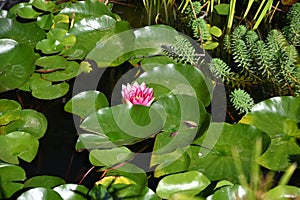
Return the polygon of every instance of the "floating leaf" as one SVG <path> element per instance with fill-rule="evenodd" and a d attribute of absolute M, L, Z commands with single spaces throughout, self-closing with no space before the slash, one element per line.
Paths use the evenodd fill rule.
<path fill-rule="evenodd" d="M 53 176 L 43 175 L 39 176 L 36 176 L 29 179 L 24 183 L 24 187 L 33 187 L 31 188 L 38 187 L 42 187 L 50 189 L 50 188 L 63 184 L 65 184 L 65 181 L 61 178 Z"/>
<path fill-rule="evenodd" d="M 270 136 L 272 140 L 269 148 L 262 156 L 259 160 L 259 163 L 265 167 L 277 171 L 284 170 L 292 163 L 289 163 L 289 156 L 296 154 L 300 154 L 300 148 L 296 142 L 296 138 L 300 138 L 300 131 L 299 127 L 300 117 L 300 98 L 292 97 L 284 96 L 286 97 L 276 97 L 266 100 L 255 105 L 240 121 L 240 123 L 250 124 L 256 127 L 265 132 Z"/>
<path fill-rule="evenodd" d="M 5 135 L 0 135 L 0 146 L 2 147 L 0 150 L 0 159 L 6 162 L 13 164 L 19 164 L 18 157 L 28 162 L 31 162 L 34 158 L 36 156 L 39 144 L 38 140 L 35 137 L 28 133 L 19 131 L 14 131 L 16 132 L 12 132 Z"/>
<path fill-rule="evenodd" d="M 38 139 L 42 137 L 45 133 L 47 128 L 47 120 L 43 114 L 38 112 L 34 110 L 26 109 L 22 110 L 17 110 L 13 112 L 5 112 L 0 115 L 0 135 L 4 135 L 15 131 L 21 131 L 29 133 Z"/>
<path fill-rule="evenodd" d="M 13 100 L 5 99 L 0 99 L 0 115 L 4 112 L 8 111 L 12 111 L 21 110 L 21 105 L 17 102 Z"/>
<path fill-rule="evenodd" d="M 34 52 L 29 46 L 24 44 L 20 44 L 14 40 L 8 39 L 0 39 L 0 58 L 1 62 L 0 69 L 0 92 L 21 87 L 27 80 L 34 71 Z"/>
<path fill-rule="evenodd" d="M 10 12 L 13 13 L 14 13 L 23 18 L 28 19 L 36 19 L 40 14 L 39 12 L 35 11 L 30 3 L 19 3 L 17 4 L 10 9 Z"/>
<path fill-rule="evenodd" d="M 110 140 L 112 142 L 118 145 L 131 144 L 141 140 L 143 140 L 159 132 L 163 126 L 163 122 L 159 114 L 155 110 L 150 107 L 138 105 L 130 106 L 123 104 L 120 105 L 106 108 L 99 109 L 96 113 L 92 114 L 85 118 L 80 127 L 86 130 L 103 135 L 106 135 Z"/>
<path fill-rule="evenodd" d="M 99 1 L 78 1 L 78 2 L 70 4 L 59 12 L 62 14 L 65 14 L 69 16 L 70 17 L 75 17 L 75 21 L 77 21 L 83 18 L 94 17 L 99 17 L 105 15 L 112 17 L 114 17 L 113 13 L 110 10 L 104 3 L 100 3 Z"/>
<path fill-rule="evenodd" d="M 3 163 L 0 162 L 0 183 L 1 187 L 0 198 L 10 198 L 14 193 L 23 188 L 23 184 L 20 182 L 23 181 L 26 179 L 26 175 L 24 170 L 21 167 L 14 165 Z"/>
<path fill-rule="evenodd" d="M 126 161 L 132 158 L 133 156 L 133 154 L 128 148 L 124 147 L 115 147 L 117 148 L 99 150 L 97 149 L 91 151 L 89 155 L 89 159 L 92 164 L 96 166 L 104 166 L 111 167 L 115 165 Z"/>
<path fill-rule="evenodd" d="M 273 188 L 267 192 L 263 195 L 263 199 L 281 200 L 284 199 L 298 199 L 300 196 L 300 188 L 298 187 L 286 185 L 281 185 L 274 188 Z"/>
<path fill-rule="evenodd" d="M 47 11 L 51 11 L 56 7 L 56 3 L 54 1 L 38 0 L 34 0 L 32 3 L 32 4 L 34 7 L 40 9 L 38 10 Z"/>
<path fill-rule="evenodd" d="M 26 44 L 30 46 L 31 48 L 35 48 L 36 43 L 45 38 L 46 36 L 45 32 L 38 26 L 36 22 L 33 22 L 21 23 L 13 19 L 0 18 L 0 28 L 1 26 L 0 33 L 0 38 L 9 38 L 14 40 L 21 44 Z"/>
<path fill-rule="evenodd" d="M 251 199 L 255 199 L 254 195 L 252 191 L 243 187 L 239 185 L 235 185 L 231 186 L 227 186 L 223 187 L 218 190 L 212 195 L 207 198 L 207 200 L 232 200 Z"/>
<path fill-rule="evenodd" d="M 39 200 L 63 200 L 61 196 L 56 192 L 51 189 L 44 188 L 40 187 L 36 187 L 38 188 L 35 188 L 28 190 L 20 195 L 18 198 L 18 200 L 32 200 L 37 198 L 37 196 Z"/>
<path fill-rule="evenodd" d="M 81 117 L 82 118 L 84 118 L 91 114 L 99 109 L 110 106 L 109 105 L 108 100 L 104 94 L 98 91 L 85 91 L 76 95 L 70 100 L 66 103 L 65 108 L 64 106 L 65 111 L 72 113 Z"/>
<path fill-rule="evenodd" d="M 253 146 L 255 146 L 258 139 L 261 138 L 262 142 L 262 151 L 266 150 L 270 142 L 269 136 L 253 126 L 242 124 L 232 125 L 225 123 L 211 123 L 209 128 L 203 136 L 194 142 L 197 146 L 190 146 L 189 153 L 191 157 L 191 162 L 189 170 L 197 170 L 201 172 L 212 181 L 217 180 L 228 180 L 238 184 L 239 180 L 239 174 L 236 167 L 237 159 L 240 159 L 241 163 L 241 167 L 246 178 L 249 179 L 250 175 L 251 166 L 257 165 L 253 152 Z M 238 158 L 231 152 L 236 150 L 238 153 Z"/>
<path fill-rule="evenodd" d="M 188 196 L 192 197 L 198 194 L 210 184 L 210 182 L 202 173 L 195 171 L 188 171 L 190 172 L 181 173 L 167 176 L 160 180 L 157 187 L 156 191 L 159 197 L 163 198 L 164 199 L 171 199 L 171 197 L 177 193 L 184 194 Z"/>
<path fill-rule="evenodd" d="M 105 136 L 97 134 L 85 133 L 80 133 L 76 145 L 76 149 L 80 151 L 80 150 L 84 149 L 88 149 L 107 148 L 112 148 L 116 146 L 114 143 L 110 142 L 109 138 Z"/>
<path fill-rule="evenodd" d="M 204 49 L 208 50 L 212 50 L 219 46 L 219 43 L 217 42 L 208 41 L 203 44 Z"/>
<path fill-rule="evenodd" d="M 55 99 L 64 96 L 69 91 L 69 87 L 68 83 L 64 82 L 56 84 L 55 84 L 48 87 L 38 88 L 40 89 L 34 90 L 32 91 L 32 95 L 37 98 L 47 100 Z"/>
<path fill-rule="evenodd" d="M 213 26 L 209 28 L 209 32 L 213 35 L 217 37 L 220 37 L 222 34 L 222 30 L 216 26 Z"/>
<path fill-rule="evenodd" d="M 156 99 L 160 96 L 165 95 L 170 93 L 175 94 L 183 94 L 195 97 L 200 100 L 201 100 L 205 107 L 210 104 L 211 99 L 212 83 L 209 79 L 205 77 L 201 71 L 193 66 L 189 65 L 175 64 L 169 64 L 165 66 L 156 67 L 151 70 L 149 70 L 142 74 L 137 80 L 139 82 L 145 82 L 148 86 L 153 88 Z M 166 88 L 168 92 L 166 94 Z"/>

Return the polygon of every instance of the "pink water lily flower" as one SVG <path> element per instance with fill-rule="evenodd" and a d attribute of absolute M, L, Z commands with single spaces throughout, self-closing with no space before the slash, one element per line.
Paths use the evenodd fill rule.
<path fill-rule="evenodd" d="M 135 105 L 137 104 L 146 106 L 150 106 L 151 104 L 154 100 L 153 92 L 153 88 L 148 88 L 144 82 L 139 85 L 137 82 L 136 82 L 131 85 L 132 84 L 127 83 L 127 87 L 126 85 L 122 85 L 122 89 L 121 93 L 123 98 L 122 101 L 124 103 L 130 105 Z"/>

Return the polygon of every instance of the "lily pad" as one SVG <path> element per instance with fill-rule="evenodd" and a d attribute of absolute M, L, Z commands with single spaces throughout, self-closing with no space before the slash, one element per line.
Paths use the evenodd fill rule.
<path fill-rule="evenodd" d="M 20 195 L 18 198 L 18 200 L 29 200 L 36 199 L 38 196 L 39 200 L 63 200 L 61 196 L 56 192 L 51 189 L 49 189 L 41 187 L 36 187 L 38 188 L 35 188 L 28 190 Z"/>
<path fill-rule="evenodd" d="M 56 186 L 63 184 L 65 184 L 65 181 L 61 178 L 58 177 L 45 175 L 40 175 L 42 176 L 35 176 L 25 181 L 24 186 L 25 187 L 29 187 L 27 188 L 34 187 L 40 187 L 49 188 L 49 189 Z"/>
<path fill-rule="evenodd" d="M 82 118 L 84 118 L 91 114 L 99 109 L 110 106 L 109 105 L 108 100 L 104 94 L 98 91 L 85 91 L 76 95 L 70 100 L 66 103 L 64 109 L 68 112 L 72 113 L 81 117 Z"/>
<path fill-rule="evenodd" d="M 205 77 L 203 73 L 198 69 L 193 66 L 189 65 L 175 64 L 168 64 L 164 66 L 155 67 L 151 70 L 145 72 L 136 80 L 139 82 L 145 82 L 148 86 L 153 88 L 156 99 L 163 95 L 173 94 L 177 95 L 178 94 L 184 95 L 183 94 L 195 97 L 200 100 L 204 106 L 208 106 L 210 104 L 212 93 L 212 81 Z M 168 92 L 166 94 L 166 88 Z"/>
<path fill-rule="evenodd" d="M 31 48 L 35 48 L 36 43 L 45 38 L 46 36 L 44 30 L 39 27 L 36 22 L 21 23 L 13 19 L 1 18 L 0 19 L 0 28 L 1 26 L 0 33 L 0 38 L 7 38 L 12 39 L 16 41 L 21 44 L 26 44 L 30 46 Z"/>
<path fill-rule="evenodd" d="M 284 170 L 292 163 L 289 163 L 289 156 L 296 154 L 300 154 L 300 147 L 296 144 L 296 139 L 300 137 L 300 131 L 299 127 L 300 117 L 300 98 L 294 97 L 290 97 L 287 96 L 283 97 L 276 97 L 266 100 L 255 105 L 240 121 L 240 123 L 250 124 L 267 133 L 271 138 L 271 144 L 267 151 L 263 154 L 259 160 L 259 163 L 265 167 L 277 171 Z"/>
<path fill-rule="evenodd" d="M 13 100 L 5 99 L 0 99 L 0 115 L 4 112 L 8 111 L 12 111 L 21 110 L 21 105 L 17 102 Z"/>
<path fill-rule="evenodd" d="M 156 191 L 159 197 L 163 198 L 164 199 L 171 199 L 171 197 L 177 193 L 184 194 L 188 196 L 192 197 L 196 195 L 206 188 L 210 183 L 209 179 L 205 177 L 202 173 L 195 171 L 188 171 L 190 172 L 186 172 L 167 176 L 160 180 L 157 187 Z"/>
<path fill-rule="evenodd" d="M 72 18 L 73 14 L 75 18 L 75 21 L 78 21 L 84 18 L 92 17 L 99 17 L 105 15 L 112 17 L 114 17 L 114 15 L 110 10 L 104 3 L 100 3 L 99 1 L 94 1 L 91 0 L 87 1 L 78 1 L 75 3 L 70 4 L 59 12 L 62 14 L 65 14 Z"/>
<path fill-rule="evenodd" d="M 227 186 L 223 187 L 218 190 L 212 195 L 207 198 L 207 200 L 232 200 L 251 199 L 255 199 L 254 195 L 252 191 L 239 185 L 233 185 L 231 186 Z"/>
<path fill-rule="evenodd" d="M 36 19 L 41 13 L 38 12 L 34 10 L 31 4 L 29 3 L 19 3 L 17 4 L 10 9 L 10 12 L 16 14 L 21 17 L 25 19 Z"/>
<path fill-rule="evenodd" d="M 35 58 L 33 50 L 29 46 L 25 44 L 20 44 L 14 40 L 10 39 L 0 39 L 0 57 L 1 61 L 0 70 L 0 92 L 20 87 L 27 81 L 30 76 L 34 71 L 34 60 Z"/>
<path fill-rule="evenodd" d="M 18 157 L 25 161 L 30 162 L 34 159 L 37 153 L 38 148 L 39 144 L 38 140 L 33 136 L 31 134 L 24 132 L 17 131 L 4 135 L 0 135 L 0 146 L 2 147 L 0 151 L 0 159 L 6 162 L 13 164 L 19 164 Z"/>
<path fill-rule="evenodd" d="M 117 164 L 127 161 L 133 157 L 133 154 L 128 148 L 124 147 L 115 147 L 117 148 L 108 149 L 104 149 L 100 150 L 96 149 L 91 151 L 89 155 L 89 159 L 92 164 L 96 166 L 104 166 L 111 167 Z"/>
<path fill-rule="evenodd" d="M 56 84 L 46 87 L 39 88 L 35 90 L 32 90 L 32 95 L 37 98 L 47 100 L 55 99 L 64 96 L 69 90 L 69 84 L 65 82 L 60 83 Z"/>
<path fill-rule="evenodd" d="M 99 109 L 97 112 L 92 114 L 85 118 L 80 127 L 88 131 L 96 133 L 102 135 L 106 135 L 110 140 L 112 142 L 118 145 L 131 144 L 145 139 L 159 132 L 163 126 L 163 122 L 159 114 L 155 110 L 150 108 L 150 107 L 138 105 L 130 106 L 123 104 L 121 105 Z"/>
<path fill-rule="evenodd" d="M 217 180 L 228 180 L 238 184 L 240 173 L 236 166 L 238 163 L 237 159 L 240 159 L 242 172 L 246 179 L 250 179 L 251 166 L 257 165 L 256 158 L 253 149 L 258 139 L 261 138 L 262 144 L 262 151 L 266 150 L 270 142 L 269 136 L 253 126 L 242 124 L 232 125 L 225 123 L 211 123 L 209 128 L 203 136 L 194 142 L 195 145 L 190 147 L 189 152 L 191 159 L 189 170 L 197 170 L 201 172 L 212 181 Z M 237 151 L 239 155 L 234 155 L 232 151 Z"/>
<path fill-rule="evenodd" d="M 38 112 L 34 110 L 26 109 L 22 110 L 17 110 L 13 112 L 5 112 L 0 115 L 0 135 L 4 135 L 15 131 L 22 131 L 28 133 L 29 133 L 33 136 L 38 139 L 42 137 L 45 133 L 47 128 L 47 120 L 43 114 Z"/>
<path fill-rule="evenodd" d="M 23 188 L 23 183 L 20 181 L 24 181 L 26 179 L 26 175 L 24 170 L 21 167 L 14 165 L 0 162 L 0 181 L 1 189 L 0 198 L 10 198 L 14 193 Z"/>
<path fill-rule="evenodd" d="M 116 146 L 114 143 L 110 142 L 109 138 L 103 135 L 88 133 L 80 133 L 76 144 L 75 149 L 79 151 L 83 149 L 89 149 L 112 148 Z"/>
<path fill-rule="evenodd" d="M 300 191 L 299 187 L 292 186 L 288 185 L 280 185 L 270 190 L 266 193 L 263 196 L 264 199 L 280 200 L 285 199 L 296 199 L 300 197 Z"/>

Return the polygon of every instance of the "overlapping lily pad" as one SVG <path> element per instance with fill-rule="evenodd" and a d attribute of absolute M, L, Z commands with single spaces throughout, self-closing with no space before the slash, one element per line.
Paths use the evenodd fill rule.
<path fill-rule="evenodd" d="M 32 49 L 28 45 L 24 44 L 20 44 L 14 40 L 10 39 L 0 39 L 0 57 L 1 61 L 0 68 L 0 92 L 21 87 L 28 79 L 34 70 L 34 53 Z"/>
<path fill-rule="evenodd" d="M 300 148 L 296 141 L 297 138 L 300 138 L 300 131 L 299 127 L 300 119 L 300 98 L 292 97 L 284 96 L 286 97 L 275 97 L 271 99 L 266 100 L 255 105 L 252 110 L 248 113 L 241 119 L 240 123 L 250 124 L 267 133 L 271 138 L 271 144 L 267 151 L 263 154 L 259 160 L 259 163 L 265 167 L 277 171 L 284 170 L 291 164 L 289 161 L 289 156 L 300 154 Z"/>
<path fill-rule="evenodd" d="M 251 170 L 251 166 L 257 165 L 253 147 L 255 147 L 258 139 L 261 139 L 262 143 L 262 151 L 266 150 L 270 142 L 269 136 L 253 126 L 242 124 L 232 125 L 225 123 L 211 123 L 209 128 L 203 136 L 194 142 L 195 146 L 190 146 L 189 152 L 191 159 L 189 170 L 198 170 L 208 177 L 211 181 L 216 180 L 228 180 L 238 184 L 240 172 L 237 170 L 237 166 L 241 168 L 246 179 L 249 179 Z M 234 155 L 235 151 L 238 155 Z"/>

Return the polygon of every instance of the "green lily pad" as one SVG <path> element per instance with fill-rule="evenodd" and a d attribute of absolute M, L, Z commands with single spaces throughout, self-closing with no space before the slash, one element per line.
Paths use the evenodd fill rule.
<path fill-rule="evenodd" d="M 263 196 L 264 199 L 280 200 L 285 199 L 296 199 L 300 197 L 300 188 L 298 187 L 286 185 L 280 185 L 270 190 L 266 193 Z"/>
<path fill-rule="evenodd" d="M 222 30 L 216 26 L 213 26 L 209 28 L 209 32 L 213 35 L 217 37 L 220 37 L 222 34 Z"/>
<path fill-rule="evenodd" d="M 12 132 L 5 135 L 0 135 L 0 146 L 2 146 L 1 150 L 0 151 L 0 159 L 8 163 L 15 164 L 19 164 L 19 162 L 18 157 L 23 160 L 27 162 L 31 162 L 35 157 L 36 156 L 39 144 L 38 140 L 35 137 L 28 133 L 19 131 L 14 131 L 16 132 Z"/>
<path fill-rule="evenodd" d="M 61 13 L 59 14 L 65 14 L 69 16 L 71 18 L 74 14 L 75 20 L 76 21 L 78 21 L 84 18 L 93 17 L 100 17 L 104 15 L 111 16 L 109 17 L 114 17 L 114 15 L 110 10 L 104 3 L 100 3 L 99 1 L 78 1 L 75 3 L 70 4 L 59 12 Z"/>
<path fill-rule="evenodd" d="M 218 42 L 208 41 L 203 44 L 204 49 L 208 50 L 212 50 L 218 47 L 219 45 L 219 43 Z"/>
<path fill-rule="evenodd" d="M 65 184 L 65 181 L 61 178 L 53 176 L 46 175 L 42 175 L 40 176 L 36 176 L 29 179 L 25 181 L 24 186 L 25 187 L 29 187 L 27 188 L 33 187 L 31 188 L 37 187 L 41 187 L 50 189 L 50 188 L 63 184 Z"/>
<path fill-rule="evenodd" d="M 228 180 L 238 184 L 240 174 L 236 166 L 238 163 L 236 159 L 240 159 L 242 172 L 246 179 L 249 179 L 251 170 L 251 166 L 257 165 L 253 148 L 256 144 L 257 139 L 261 138 L 262 144 L 262 151 L 264 152 L 267 148 L 270 142 L 269 136 L 253 126 L 242 124 L 232 125 L 225 123 L 211 123 L 209 128 L 203 136 L 194 142 L 197 146 L 190 146 L 189 153 L 191 157 L 191 162 L 189 170 L 198 170 L 208 177 L 211 181 L 218 180 Z M 238 158 L 234 155 L 232 151 L 238 151 Z"/>
<path fill-rule="evenodd" d="M 111 167 L 117 164 L 127 161 L 133 157 L 133 153 L 127 148 L 123 146 L 124 147 L 118 147 L 110 149 L 106 149 L 100 150 L 96 149 L 91 151 L 89 155 L 89 159 L 92 164 L 96 166 L 104 166 Z"/>
<path fill-rule="evenodd" d="M 145 187 L 143 191 L 137 196 L 131 197 L 126 198 L 126 200 L 160 200 L 160 199 L 157 195 L 157 194 L 152 191 L 152 190 L 147 187 Z"/>
<path fill-rule="evenodd" d="M 43 114 L 38 112 L 34 110 L 26 109 L 22 110 L 17 110 L 13 112 L 5 112 L 0 115 L 0 135 L 4 135 L 15 131 L 22 131 L 28 133 L 29 133 L 33 136 L 38 139 L 42 137 L 45 133 L 47 128 L 47 120 Z"/>
<path fill-rule="evenodd" d="M 1 189 L 0 198 L 10 198 L 14 193 L 23 188 L 23 183 L 20 182 L 23 181 L 26 179 L 26 175 L 24 170 L 21 167 L 14 165 L 0 162 L 0 181 Z"/>
<path fill-rule="evenodd" d="M 0 38 L 9 38 L 14 40 L 21 44 L 26 44 L 30 46 L 31 48 L 35 48 L 36 43 L 45 38 L 46 36 L 44 30 L 39 27 L 36 22 L 21 23 L 13 19 L 1 18 L 0 19 L 0 28 L 1 26 L 0 33 Z"/>
<path fill-rule="evenodd" d="M 265 167 L 277 171 L 284 170 L 292 163 L 289 163 L 289 156 L 296 154 L 300 154 L 300 148 L 296 142 L 296 138 L 300 138 L 299 121 L 300 123 L 300 98 L 292 97 L 284 96 L 286 97 L 276 97 L 266 100 L 255 105 L 240 121 L 240 123 L 250 124 L 267 133 L 272 139 L 271 144 L 268 150 L 262 156 L 259 160 L 259 163 Z"/>
<path fill-rule="evenodd" d="M 10 12 L 13 13 L 14 13 L 21 17 L 25 19 L 35 19 L 42 13 L 40 13 L 36 11 L 35 11 L 30 3 L 19 3 L 17 4 L 10 9 Z"/>
<path fill-rule="evenodd" d="M 177 149 L 177 150 L 171 153 L 163 154 L 162 155 L 152 154 L 151 161 L 151 166 L 159 165 L 155 168 L 154 174 L 154 177 L 160 177 L 164 175 L 176 173 L 186 171 L 188 168 L 190 164 L 190 158 L 186 151 L 183 149 Z"/>
<path fill-rule="evenodd" d="M 110 142 L 109 138 L 105 136 L 97 134 L 85 133 L 80 133 L 75 148 L 79 151 L 83 149 L 88 149 L 107 148 L 112 148 L 116 146 L 114 143 Z"/>
<path fill-rule="evenodd" d="M 254 195 L 252 191 L 239 185 L 234 185 L 232 186 L 227 186 L 223 187 L 218 190 L 212 195 L 207 198 L 207 200 L 232 200 L 251 199 L 255 199 Z"/>
<path fill-rule="evenodd" d="M 89 191 L 88 188 L 83 185 L 71 184 L 65 184 L 58 186 L 52 189 L 56 192 L 61 196 L 63 200 L 84 200 L 88 199 L 88 195 L 87 197 Z"/>
<path fill-rule="evenodd" d="M 84 118 L 91 114 L 99 109 L 110 106 L 109 105 L 108 100 L 104 94 L 98 91 L 85 91 L 76 95 L 70 100 L 66 103 L 64 109 L 68 112 L 72 113 L 81 117 L 82 118 Z"/>
<path fill-rule="evenodd" d="M 56 84 L 46 87 L 39 88 L 35 90 L 32 90 L 32 95 L 37 98 L 47 100 L 55 99 L 64 96 L 69 90 L 69 84 L 65 82 L 60 83 Z"/>
<path fill-rule="evenodd" d="M 76 43 L 71 49 L 67 49 L 62 53 L 65 55 L 73 59 L 83 59 L 92 49 L 96 47 L 97 42 L 102 39 L 110 36 L 113 35 L 114 29 L 116 28 L 117 24 L 115 19 L 109 16 L 105 15 L 104 15 L 100 17 L 93 17 L 85 18 L 73 24 L 75 25 L 70 29 L 69 33 L 76 36 Z"/>
<path fill-rule="evenodd" d="M 40 9 L 38 10 L 47 11 L 52 11 L 56 6 L 56 5 L 55 1 L 38 0 L 34 0 L 32 3 L 32 4 L 34 7 Z"/>
<path fill-rule="evenodd" d="M 198 194 L 210 184 L 210 182 L 202 173 L 195 171 L 188 171 L 190 172 L 186 172 L 167 176 L 160 180 L 157 187 L 156 191 L 158 196 L 164 199 L 171 199 L 171 197 L 177 193 L 184 194 L 190 197 L 192 197 Z"/>
<path fill-rule="evenodd" d="M 38 42 L 36 46 L 36 49 L 40 50 L 45 54 L 51 54 L 58 53 L 65 49 L 65 48 L 69 48 L 73 46 L 76 42 L 76 37 L 68 32 L 69 31 L 61 28 L 52 28 L 47 34 L 47 39 L 44 39 Z"/>
<path fill-rule="evenodd" d="M 0 99 L 0 115 L 4 112 L 8 111 L 12 111 L 21 110 L 21 105 L 17 102 L 13 100 L 5 99 Z"/>
<path fill-rule="evenodd" d="M 174 38 L 180 34 L 173 28 L 169 26 L 161 25 L 154 25 L 152 26 L 148 26 L 134 30 L 135 40 L 135 53 L 138 57 L 140 55 L 142 56 L 154 54 L 161 53 L 162 49 L 161 48 L 162 45 L 170 45 L 174 43 Z"/>
<path fill-rule="evenodd" d="M 39 198 L 39 200 L 63 200 L 61 196 L 56 192 L 51 189 L 44 188 L 40 187 L 36 187 L 38 188 L 35 188 L 28 190 L 20 195 L 18 198 L 18 200 L 32 200 L 37 198 L 38 196 Z"/>
<path fill-rule="evenodd" d="M 130 29 L 117 34 L 112 35 L 111 37 L 105 38 L 99 41 L 96 47 L 90 51 L 86 57 L 88 59 L 93 60 L 97 63 L 98 67 L 102 67 L 117 66 L 128 60 L 128 59 L 134 55 L 132 51 L 134 50 L 135 38 L 133 31 Z"/>
<path fill-rule="evenodd" d="M 155 97 L 158 98 L 163 95 L 168 95 L 169 93 L 174 94 L 183 94 L 195 97 L 200 100 L 201 100 L 205 107 L 210 104 L 212 92 L 212 81 L 205 77 L 201 71 L 193 66 L 189 65 L 175 64 L 167 64 L 169 65 L 156 67 L 143 73 L 137 80 L 139 82 L 145 82 L 149 87 L 153 88 Z"/>
<path fill-rule="evenodd" d="M 155 110 L 150 108 L 150 107 L 138 105 L 130 106 L 123 104 L 121 105 L 99 109 L 97 112 L 90 115 L 84 119 L 80 126 L 82 128 L 85 130 L 96 133 L 102 135 L 106 135 L 110 140 L 112 142 L 118 145 L 131 144 L 145 139 L 159 132 L 163 126 L 163 122 L 159 114 Z"/>
<path fill-rule="evenodd" d="M 33 72 L 35 67 L 34 66 L 34 59 L 35 59 L 33 50 L 29 46 L 25 44 L 20 44 L 14 40 L 8 39 L 0 39 L 0 57 L 1 61 L 0 70 L 0 92 L 21 87 L 27 80 Z"/>

